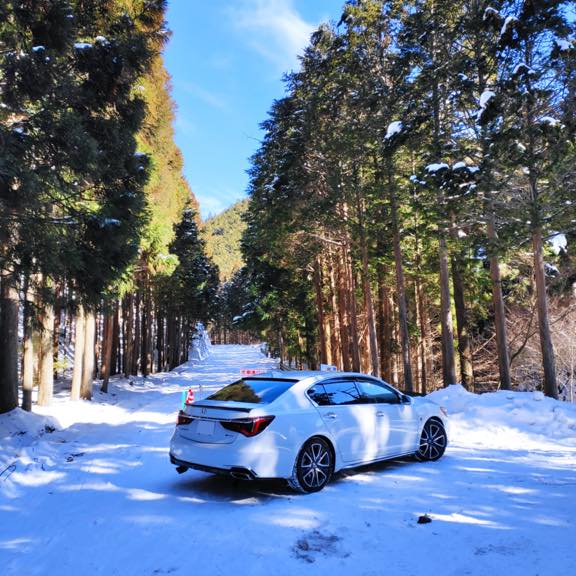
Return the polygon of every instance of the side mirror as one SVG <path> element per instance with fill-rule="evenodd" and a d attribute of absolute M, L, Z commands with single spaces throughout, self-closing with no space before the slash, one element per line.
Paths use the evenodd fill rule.
<path fill-rule="evenodd" d="M 410 404 L 412 403 L 412 399 L 411 397 L 404 394 L 402 394 L 401 397 L 401 403 L 404 404 Z"/>

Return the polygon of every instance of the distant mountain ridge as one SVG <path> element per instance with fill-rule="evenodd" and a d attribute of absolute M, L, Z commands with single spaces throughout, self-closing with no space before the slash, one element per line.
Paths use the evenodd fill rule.
<path fill-rule="evenodd" d="M 238 202 L 223 212 L 205 221 L 202 227 L 202 235 L 206 243 L 207 253 L 219 267 L 220 273 L 220 280 L 224 282 L 230 279 L 234 273 L 240 269 L 244 263 L 240 248 L 241 238 L 246 226 L 242 218 L 248 208 L 249 200 L 245 199 Z"/>

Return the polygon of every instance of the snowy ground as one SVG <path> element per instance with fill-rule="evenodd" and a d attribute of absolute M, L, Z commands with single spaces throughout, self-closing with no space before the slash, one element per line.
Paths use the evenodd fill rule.
<path fill-rule="evenodd" d="M 501 393 L 473 396 L 457 386 L 435 393 L 432 398 L 452 411 L 451 447 L 440 462 L 427 464 L 405 461 L 377 465 L 340 475 L 323 492 L 305 496 L 292 494 L 280 483 L 240 483 L 192 471 L 179 477 L 168 461 L 167 449 L 182 391 L 194 382 L 212 390 L 238 377 L 240 368 L 269 368 L 272 361 L 262 357 L 255 346 L 214 346 L 210 358 L 146 380 L 115 381 L 108 396 L 96 392 L 94 402 L 70 403 L 59 397 L 43 417 L 16 411 L 0 417 L 0 564 L 3 576 L 208 574 L 293 575 L 302 570 L 315 574 L 348 575 L 462 575 L 549 576 L 576 574 L 576 407 L 546 399 L 534 393 Z M 433 520 L 427 524 L 416 523 L 426 513 Z"/>

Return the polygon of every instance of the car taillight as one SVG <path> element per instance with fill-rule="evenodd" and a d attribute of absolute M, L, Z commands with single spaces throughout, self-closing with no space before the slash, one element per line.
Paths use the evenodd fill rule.
<path fill-rule="evenodd" d="M 222 421 L 220 422 L 223 427 L 228 430 L 237 432 L 247 437 L 253 437 L 264 431 L 270 424 L 274 420 L 275 416 L 265 416 L 263 417 L 258 417 L 234 420 L 235 421 Z"/>
<path fill-rule="evenodd" d="M 176 424 L 177 426 L 182 425 L 187 425 L 191 423 L 194 419 L 187 414 L 181 410 L 178 414 L 177 418 L 177 422 Z"/>

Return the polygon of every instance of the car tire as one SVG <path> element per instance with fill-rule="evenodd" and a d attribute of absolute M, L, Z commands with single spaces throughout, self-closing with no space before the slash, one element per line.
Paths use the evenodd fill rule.
<path fill-rule="evenodd" d="M 292 476 L 289 480 L 289 484 L 295 491 L 303 493 L 310 493 L 317 492 L 323 489 L 330 480 L 334 471 L 334 453 L 332 447 L 328 441 L 320 437 L 313 437 L 304 443 L 299 453 L 295 463 Z"/>
<path fill-rule="evenodd" d="M 440 420 L 433 418 L 425 422 L 420 438 L 418 451 L 415 454 L 416 459 L 420 461 L 435 461 L 442 457 L 447 447 L 447 435 L 444 426 Z"/>

